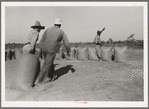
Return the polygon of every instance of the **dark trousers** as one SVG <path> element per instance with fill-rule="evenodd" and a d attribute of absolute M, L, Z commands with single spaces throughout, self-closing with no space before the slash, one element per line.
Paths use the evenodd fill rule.
<path fill-rule="evenodd" d="M 42 83 L 40 82 L 45 82 L 45 81 L 47 78 L 48 77 L 52 79 L 53 79 L 54 73 L 54 63 L 55 55 L 57 54 L 53 53 L 55 54 L 46 54 L 45 59 L 45 61 L 39 74 L 36 80 L 35 84 Z"/>

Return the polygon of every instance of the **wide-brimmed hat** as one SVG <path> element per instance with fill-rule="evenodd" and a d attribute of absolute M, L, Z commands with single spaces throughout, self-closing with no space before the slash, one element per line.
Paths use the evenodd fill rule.
<path fill-rule="evenodd" d="M 31 28 L 36 28 L 41 29 L 45 29 L 45 26 L 41 26 L 41 25 L 39 21 L 37 21 L 36 20 L 35 25 L 31 26 Z"/>
<path fill-rule="evenodd" d="M 62 20 L 60 18 L 56 18 L 54 24 L 62 24 Z"/>

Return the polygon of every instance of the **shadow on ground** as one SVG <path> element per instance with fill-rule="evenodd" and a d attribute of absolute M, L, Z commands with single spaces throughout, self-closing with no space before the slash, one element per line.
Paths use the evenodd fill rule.
<path fill-rule="evenodd" d="M 60 68 L 56 70 L 55 71 L 56 78 L 54 79 L 56 80 L 63 75 L 67 74 L 71 69 L 72 74 L 73 72 L 74 74 L 75 70 L 73 67 L 72 69 L 73 65 L 67 65 L 67 66 Z"/>

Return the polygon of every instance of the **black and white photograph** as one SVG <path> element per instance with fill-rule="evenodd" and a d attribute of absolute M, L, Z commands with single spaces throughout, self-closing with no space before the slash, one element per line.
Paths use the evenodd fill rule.
<path fill-rule="evenodd" d="M 148 14 L 148 7 L 147 2 L 24 2 L 13 2 L 1 2 L 1 26 L 2 30 L 1 43 L 1 54 L 2 52 L 1 61 L 1 87 L 2 99 L 1 106 L 4 107 L 147 107 L 148 105 L 148 26 L 147 18 Z"/>

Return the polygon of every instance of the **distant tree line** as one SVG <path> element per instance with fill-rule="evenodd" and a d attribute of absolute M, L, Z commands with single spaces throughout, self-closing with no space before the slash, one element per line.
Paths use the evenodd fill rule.
<path fill-rule="evenodd" d="M 109 41 L 102 41 L 103 46 L 104 44 L 109 45 L 107 44 L 111 45 L 109 44 L 115 44 L 113 45 L 117 44 L 121 44 L 129 46 L 139 46 L 143 48 L 143 45 L 144 41 L 142 40 L 128 41 L 130 40 L 120 41 L 122 40 L 117 41 L 109 40 L 111 41 L 107 40 Z M 14 49 L 15 47 L 19 47 L 20 48 L 24 46 L 24 43 L 8 43 L 4 45 L 6 46 L 4 47 Z M 94 42 L 73 42 L 75 43 L 70 43 L 70 45 L 76 47 L 80 45 L 87 45 L 85 46 L 89 45 L 93 46 L 94 44 Z M 37 49 L 39 46 L 37 42 L 37 44 Z"/>

